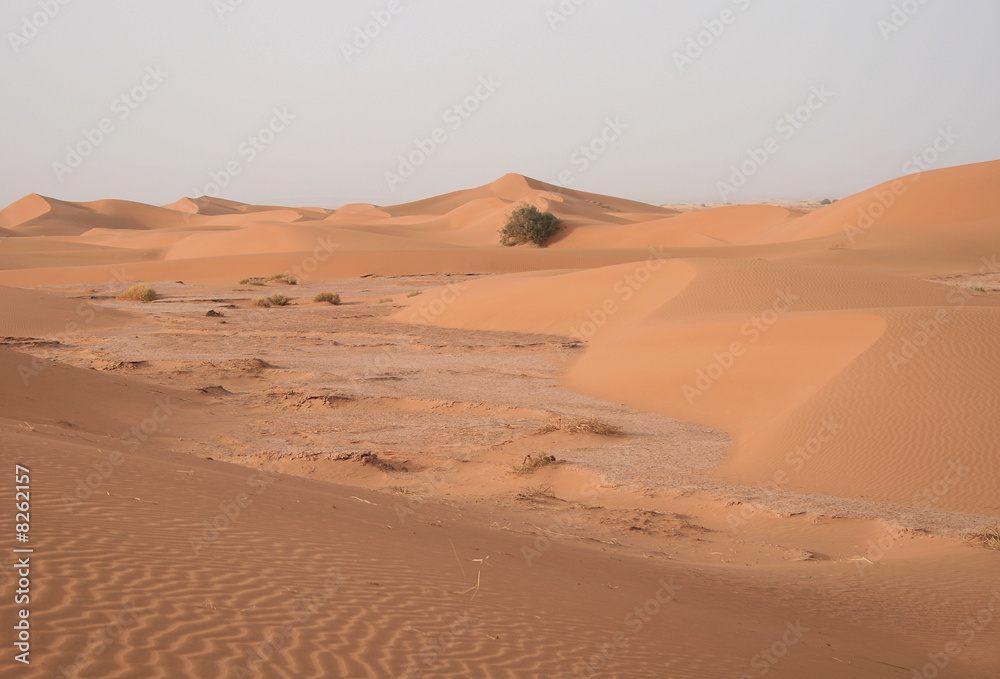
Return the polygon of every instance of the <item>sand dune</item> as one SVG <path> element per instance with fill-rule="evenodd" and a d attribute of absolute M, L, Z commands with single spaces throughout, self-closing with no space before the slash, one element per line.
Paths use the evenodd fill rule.
<path fill-rule="evenodd" d="M 774 575 L 752 580 L 719 566 L 695 568 L 632 554 L 620 556 L 610 572 L 602 550 L 573 542 L 562 543 L 529 566 L 520 552 L 534 537 L 487 527 L 502 516 L 476 509 L 463 513 L 435 502 L 424 506 L 418 516 L 401 524 L 391 496 L 168 453 L 155 442 L 128 453 L 92 494 L 72 503 L 81 479 L 108 464 L 108 453 L 89 443 L 70 441 L 47 428 L 34 435 L 4 426 L 2 457 L 45 472 L 49 492 L 37 500 L 36 549 L 44 568 L 34 572 L 33 610 L 45 611 L 49 623 L 34 630 L 35 648 L 44 648 L 30 667 L 17 667 L 23 677 L 54 676 L 62 667 L 105 677 L 129 677 L 139 663 L 149 677 L 218 676 L 243 672 L 263 677 L 321 676 L 394 677 L 418 670 L 441 677 L 554 677 L 596 666 L 616 676 L 705 678 L 754 671 L 750 662 L 783 635 L 796 643 L 775 676 L 838 677 L 850 661 L 852 677 L 885 677 L 887 664 L 902 666 L 918 662 L 924 647 L 960 620 L 953 614 L 934 614 L 925 597 L 905 611 L 928 619 L 922 632 L 879 604 L 904 588 L 877 575 L 839 596 L 876 611 L 846 619 L 830 607 L 828 586 L 790 587 Z M 988 599 L 947 586 L 956 610 L 975 609 Z M 952 669 L 978 677 L 970 658 L 959 657 Z M 39 439 L 66 460 L 57 464 L 37 449 Z M 911 586 L 929 589 L 932 580 L 915 576 Z M 981 576 L 987 563 L 971 564 L 971 576 Z M 653 616 L 633 611 L 647 605 Z M 724 651 L 713 650 L 725 636 Z"/>
<path fill-rule="evenodd" d="M 4 308 L 0 320 L 0 335 L 25 338 L 45 338 L 122 326 L 138 322 L 141 317 L 126 311 L 110 309 L 79 299 L 70 299 L 54 294 L 30 290 L 0 286 L 0 308 Z"/>
<path fill-rule="evenodd" d="M 1000 160 L 977 164 L 934 170 L 898 178 L 841 200 L 807 215 L 788 228 L 788 240 L 854 234 L 856 238 L 892 228 L 903 229 L 910 236 L 951 231 L 962 224 L 982 228 L 989 224 L 996 224 L 998 208 L 995 189 L 1000 180 Z"/>
<path fill-rule="evenodd" d="M 0 325 L 0 458 L 32 469 L 36 485 L 35 641 L 39 659 L 22 676 L 184 676 L 500 677 L 627 676 L 913 677 L 950 643 L 949 676 L 996 678 L 1000 657 L 993 630 L 955 637 L 972 614 L 1000 612 L 995 555 L 963 537 L 998 518 L 1000 417 L 1000 161 L 934 171 L 884 184 L 809 213 L 764 204 L 681 211 L 567 189 L 511 173 L 484 186 L 399 205 L 347 204 L 337 209 L 248 204 L 212 197 L 185 198 L 161 207 L 116 200 L 68 202 L 31 194 L 0 211 L 0 285 Z M 564 225 L 547 248 L 500 248 L 497 234 L 511 209 L 524 201 L 555 213 Z M 113 294 L 130 280 L 149 280 L 163 295 L 151 304 L 116 302 Z M 240 286 L 239 279 L 290 271 L 298 285 Z M 251 298 L 280 291 L 292 299 L 287 307 L 259 308 Z M 342 294 L 340 306 L 312 301 L 327 290 Z M 780 663 L 760 660 L 784 638 Z M 117 623 L 118 632 L 99 647 L 92 641 Z M 0 581 L 13 572 L 0 558 Z"/>
<path fill-rule="evenodd" d="M 72 432 L 94 434 L 116 438 L 128 434 L 130 439 L 136 436 L 129 433 L 132 426 L 143 424 L 149 417 L 154 424 L 149 427 L 163 437 L 179 425 L 175 418 L 173 426 L 166 424 L 182 406 L 190 407 L 190 398 L 171 390 L 154 388 L 118 377 L 39 359 L 15 350 L 0 347 L 0 371 L 5 385 L 0 402 L 4 419 L 53 426 Z M 145 436 L 153 435 L 154 431 L 146 431 Z"/>
<path fill-rule="evenodd" d="M 576 227 L 553 244 L 558 247 L 709 247 L 731 245 L 760 244 L 762 232 L 795 219 L 800 216 L 784 208 L 766 205 L 747 205 L 722 207 L 679 214 L 638 224 L 630 224 L 627 229 L 619 225 L 597 224 Z"/>
<path fill-rule="evenodd" d="M 981 375 L 992 372 L 991 357 L 998 355 L 992 328 L 1000 322 L 1000 306 L 996 299 L 935 284 L 867 272 L 740 261 L 650 261 L 573 273 L 514 276 L 471 284 L 459 294 L 445 290 L 419 301 L 396 318 L 459 327 L 555 333 L 590 342 L 587 351 L 568 368 L 566 384 L 608 399 L 724 428 L 736 443 L 721 472 L 727 479 L 753 484 L 767 483 L 777 474 L 783 487 L 830 495 L 871 498 L 904 504 L 947 472 L 940 453 L 946 439 L 953 455 L 981 473 L 934 501 L 939 507 L 998 515 L 991 487 L 1000 470 L 989 440 L 998 422 L 988 414 L 1000 407 L 1000 387 Z M 825 420 L 848 430 L 823 447 L 823 462 L 807 465 L 792 453 L 812 438 Z M 937 368 L 933 373 L 920 368 L 927 360 Z M 974 341 L 976 324 L 987 334 Z"/>

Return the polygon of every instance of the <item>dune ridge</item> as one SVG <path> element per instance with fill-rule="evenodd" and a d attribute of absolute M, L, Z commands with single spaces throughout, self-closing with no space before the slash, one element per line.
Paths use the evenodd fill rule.
<path fill-rule="evenodd" d="M 490 184 L 400 205 L 348 204 L 338 208 L 255 205 L 202 195 L 157 207 L 117 199 L 74 203 L 31 194 L 0 211 L 0 459 L 32 469 L 32 630 L 35 660 L 28 668 L 0 656 L 0 674 L 25 676 L 178 677 L 570 677 L 895 677 L 929 676 L 947 648 L 950 676 L 991 679 L 1000 669 L 995 627 L 967 625 L 1000 613 L 995 554 L 967 535 L 997 522 L 1000 430 L 1000 161 L 903 177 L 813 211 L 752 204 L 683 211 L 568 189 L 511 173 Z M 563 225 L 547 248 L 498 246 L 498 232 L 512 207 L 525 201 L 556 213 Z M 135 279 L 152 283 L 160 296 L 153 302 L 118 301 L 116 294 Z M 261 308 L 254 297 L 287 295 L 288 305 Z M 13 558 L 0 556 L 0 583 L 14 577 Z M 17 614 L 10 597 L 0 602 L 4 621 Z M 17 544 L 9 530 L 0 540 L 8 555 Z M 339 293 L 335 306 L 316 294 Z"/>

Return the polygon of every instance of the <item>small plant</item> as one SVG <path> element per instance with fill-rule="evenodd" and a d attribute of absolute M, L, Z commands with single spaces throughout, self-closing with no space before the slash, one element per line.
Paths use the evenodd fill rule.
<path fill-rule="evenodd" d="M 286 272 L 284 273 L 277 273 L 270 276 L 267 280 L 268 282 L 272 282 L 289 285 L 297 285 L 297 279 Z"/>
<path fill-rule="evenodd" d="M 984 293 L 987 292 L 985 288 L 981 286 L 973 286 L 969 289 L 976 292 Z"/>
<path fill-rule="evenodd" d="M 542 434 L 557 431 L 564 431 L 572 433 L 589 433 L 604 436 L 623 436 L 624 432 L 621 428 L 603 421 L 595 417 L 573 418 L 560 418 L 543 426 L 535 433 Z"/>
<path fill-rule="evenodd" d="M 514 246 L 529 242 L 543 248 L 547 242 L 560 227 L 561 222 L 555 215 L 547 211 L 542 213 L 535 205 L 524 203 L 514 209 L 501 231 L 500 243 L 504 246 Z"/>
<path fill-rule="evenodd" d="M 415 290 L 407 294 L 407 298 L 411 298 L 422 294 L 422 291 L 419 291 Z"/>
<path fill-rule="evenodd" d="M 535 457 L 529 453 L 524 459 L 520 465 L 515 465 L 513 468 L 514 473 L 520 475 L 526 475 L 531 473 L 541 467 L 555 464 L 557 461 L 555 457 L 551 455 L 542 455 Z"/>
<path fill-rule="evenodd" d="M 207 317 L 224 317 L 224 314 L 213 309 L 208 310 L 205 315 Z"/>
<path fill-rule="evenodd" d="M 979 531 L 969 537 L 978 542 L 984 547 L 994 550 L 1000 551 L 1000 524 Z"/>
<path fill-rule="evenodd" d="M 828 198 L 827 198 L 820 201 L 820 204 L 826 206 L 824 205 L 829 205 L 833 203 L 834 201 Z"/>
<path fill-rule="evenodd" d="M 391 302 L 394 300 L 390 297 L 383 297 L 385 298 L 380 298 L 377 303 L 379 304 L 388 303 L 386 302 Z"/>
<path fill-rule="evenodd" d="M 137 282 L 119 294 L 116 298 L 120 301 L 133 301 L 150 302 L 157 299 L 157 292 L 149 285 L 142 282 Z"/>
<path fill-rule="evenodd" d="M 270 308 L 271 304 L 268 298 L 263 297 L 254 298 L 251 302 L 252 306 L 264 308 Z"/>
<path fill-rule="evenodd" d="M 337 305 L 341 304 L 341 299 L 338 293 L 322 292 L 313 297 L 313 301 L 319 303 L 325 302 L 333 305 Z"/>
<path fill-rule="evenodd" d="M 265 299 L 272 305 L 277 306 L 287 306 L 292 299 L 282 294 L 274 294 Z"/>
<path fill-rule="evenodd" d="M 240 285 L 249 285 L 262 286 L 266 284 L 266 279 L 262 277 L 249 277 L 240 280 Z"/>

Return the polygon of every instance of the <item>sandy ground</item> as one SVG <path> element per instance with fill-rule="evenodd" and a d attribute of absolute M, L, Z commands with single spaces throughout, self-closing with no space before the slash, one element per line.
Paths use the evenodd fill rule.
<path fill-rule="evenodd" d="M 1000 271 L 989 264 L 1000 246 L 995 196 L 1000 164 L 988 163 L 908 178 L 812 211 L 790 206 L 729 206 L 686 212 L 560 189 L 512 174 L 491 185 L 401 206 L 351 205 L 334 210 L 247 206 L 217 199 L 184 200 L 163 208 L 115 201 L 74 204 L 32 195 L 0 212 L 0 374 L 0 456 L 31 470 L 31 666 L 16 665 L 21 677 L 151 676 L 528 677 L 996 677 L 1000 671 L 1000 565 L 998 554 L 969 537 L 1000 518 L 999 388 Z M 547 249 L 496 248 L 496 230 L 508 206 L 524 199 L 557 212 L 567 227 Z M 153 282 L 161 297 L 152 303 L 118 302 L 115 294 L 138 277 Z M 17 579 L 13 534 L 6 532 L 0 577 L 12 591 Z M 294 270 L 299 284 L 241 285 L 238 279 Z M 292 298 L 287 307 L 257 308 L 249 300 L 276 292 Z M 896 197 L 871 223 L 860 219 L 888 192 Z M 341 294 L 339 307 L 311 300 L 324 290 Z M 5 622 L 23 607 L 4 597 Z M 4 674 L 16 666 L 10 649 L 0 661 Z"/>

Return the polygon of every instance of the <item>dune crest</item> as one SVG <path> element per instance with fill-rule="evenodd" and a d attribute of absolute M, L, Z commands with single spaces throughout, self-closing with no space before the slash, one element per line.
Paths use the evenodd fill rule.
<path fill-rule="evenodd" d="M 1000 265 L 988 255 L 1000 251 L 1000 161 L 932 171 L 895 180 L 808 213 L 771 205 L 742 205 L 683 212 L 556 186 L 511 172 L 486 185 L 399 205 L 348 204 L 337 209 L 252 205 L 205 196 L 158 207 L 111 199 L 74 204 L 31 194 L 0 212 L 0 227 L 21 236 L 0 238 L 0 283 L 45 284 L 135 279 L 217 283 L 287 271 L 307 281 L 373 274 L 390 275 L 448 271 L 507 274 L 445 287 L 399 303 L 394 320 L 458 328 L 551 334 L 568 339 L 559 363 L 567 385 L 604 398 L 725 429 L 735 444 L 718 474 L 735 482 L 765 483 L 788 465 L 782 456 L 812 436 L 810 428 L 827 417 L 852 423 L 827 449 L 826 457 L 786 482 L 798 491 L 902 502 L 932 480 L 943 461 L 935 451 L 946 443 L 987 478 L 998 471 L 989 441 L 1000 434 L 990 409 L 1000 409 L 995 339 L 1000 333 L 1000 297 L 916 278 L 974 277 L 985 284 L 998 280 Z M 500 248 L 497 235 L 511 209 L 525 201 L 556 213 L 563 225 L 547 248 Z M 55 332 L 76 314 L 68 301 L 5 289 L 13 307 L 47 309 L 36 317 L 17 312 L 7 317 L 11 334 Z M 942 501 L 942 507 L 993 514 L 988 485 L 974 479 Z"/>

